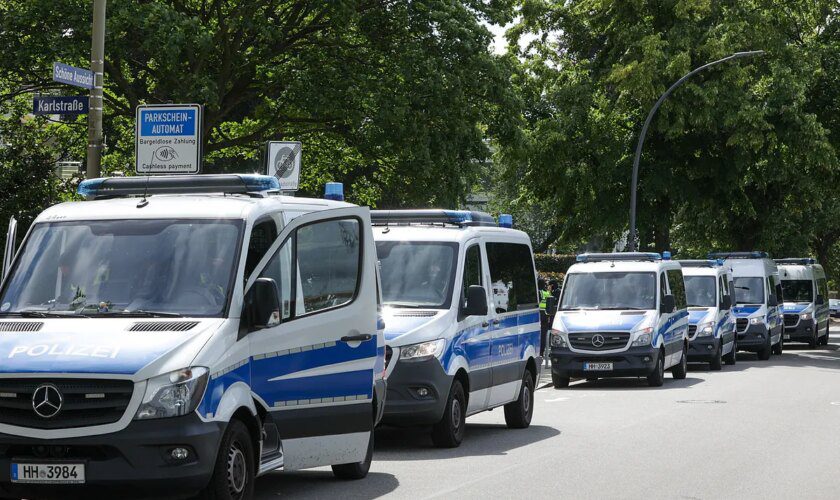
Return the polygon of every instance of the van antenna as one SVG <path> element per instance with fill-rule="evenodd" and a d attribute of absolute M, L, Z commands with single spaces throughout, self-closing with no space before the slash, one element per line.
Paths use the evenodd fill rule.
<path fill-rule="evenodd" d="M 148 191 L 150 176 L 147 175 L 147 177 L 144 189 L 143 197 L 141 201 L 137 204 L 137 208 L 142 208 L 148 205 L 149 203 L 147 199 L 147 195 Z"/>

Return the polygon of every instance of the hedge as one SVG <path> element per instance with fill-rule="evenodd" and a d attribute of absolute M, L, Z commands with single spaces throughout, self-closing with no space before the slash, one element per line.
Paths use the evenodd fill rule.
<path fill-rule="evenodd" d="M 535 254 L 534 257 L 537 270 L 540 278 L 548 281 L 554 279 L 561 284 L 566 272 L 571 265 L 575 263 L 576 256 L 574 255 Z"/>

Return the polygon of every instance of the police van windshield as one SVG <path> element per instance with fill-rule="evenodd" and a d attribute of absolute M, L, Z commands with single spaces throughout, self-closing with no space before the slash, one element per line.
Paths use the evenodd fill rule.
<path fill-rule="evenodd" d="M 656 308 L 656 283 L 655 274 L 650 272 L 596 272 L 594 273 L 574 273 L 567 275 L 561 299 L 560 310 L 592 309 L 597 310 L 650 310 Z"/>
<path fill-rule="evenodd" d="M 734 277 L 735 293 L 735 304 L 764 304 L 764 278 L 758 277 Z"/>
<path fill-rule="evenodd" d="M 813 301 L 813 284 L 811 280 L 782 280 L 783 294 L 784 300 L 787 302 L 800 302 L 809 303 Z"/>
<path fill-rule="evenodd" d="M 448 309 L 450 305 L 457 259 L 458 243 L 434 242 L 378 241 L 376 245 L 381 270 L 382 292 L 384 304 L 392 307 Z"/>
<path fill-rule="evenodd" d="M 712 276 L 684 276 L 687 304 L 690 307 L 716 307 L 716 278 Z"/>
<path fill-rule="evenodd" d="M 90 316 L 136 315 L 141 316 L 221 316 L 225 312 L 232 283 L 241 239 L 241 221 L 224 220 L 128 220 L 38 223 L 32 230 L 0 299 L 0 314 Z"/>

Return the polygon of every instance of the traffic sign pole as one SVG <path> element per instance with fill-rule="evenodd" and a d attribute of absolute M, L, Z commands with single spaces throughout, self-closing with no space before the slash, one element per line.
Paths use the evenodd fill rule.
<path fill-rule="evenodd" d="M 103 145 L 102 121 L 103 109 L 104 57 L 105 20 L 106 14 L 106 0 L 94 0 L 91 57 L 91 70 L 93 74 L 93 86 L 90 92 L 88 122 L 89 120 L 88 135 L 87 162 L 86 178 L 90 179 L 100 177 L 101 167 L 101 157 Z"/>

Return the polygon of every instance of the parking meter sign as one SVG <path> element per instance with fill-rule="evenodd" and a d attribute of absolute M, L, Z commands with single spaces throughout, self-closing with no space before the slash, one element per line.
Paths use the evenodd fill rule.
<path fill-rule="evenodd" d="M 199 104 L 182 104 L 180 105 L 142 105 L 137 107 L 136 118 L 136 173 L 141 174 L 198 174 L 201 166 L 201 140 L 202 110 Z"/>

